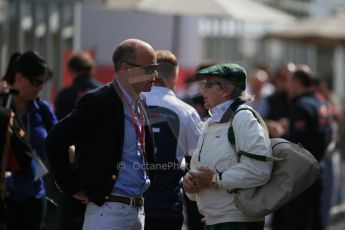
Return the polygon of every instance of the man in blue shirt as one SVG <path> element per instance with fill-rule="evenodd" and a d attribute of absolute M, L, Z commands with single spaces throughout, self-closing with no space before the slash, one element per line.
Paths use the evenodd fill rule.
<path fill-rule="evenodd" d="M 139 92 L 150 91 L 157 73 L 157 66 L 156 55 L 152 47 L 147 43 L 137 39 L 128 39 L 121 43 L 113 53 L 113 61 L 116 73 L 114 81 L 81 97 L 76 106 L 69 115 L 55 126 L 48 136 L 46 144 L 50 163 L 58 184 L 63 191 L 69 194 L 82 203 L 87 204 L 83 230 L 104 229 L 139 229 L 143 228 L 144 215 L 142 194 L 148 187 L 153 177 L 153 171 L 147 169 L 147 165 L 154 164 L 153 143 L 151 129 L 148 122 L 145 109 L 146 104 Z M 71 145 L 75 145 L 75 169 L 71 168 L 68 157 L 68 150 Z"/>

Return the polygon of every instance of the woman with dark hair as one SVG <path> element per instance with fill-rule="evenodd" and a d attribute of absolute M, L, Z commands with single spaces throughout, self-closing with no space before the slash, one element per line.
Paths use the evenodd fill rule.
<path fill-rule="evenodd" d="M 13 95 L 10 106 L 11 109 L 15 115 L 14 118 L 20 126 L 20 130 L 19 135 L 23 138 L 27 138 L 33 150 L 39 158 L 45 161 L 46 157 L 44 143 L 49 128 L 58 121 L 47 103 L 37 97 L 43 85 L 51 76 L 51 72 L 46 63 L 39 54 L 33 51 L 28 51 L 22 54 L 16 52 L 11 56 L 9 64 L 6 72 L 2 79 L 12 88 L 20 92 L 16 95 Z M 31 161 L 29 160 L 28 167 L 9 167 L 11 171 L 6 172 L 6 182 L 8 194 L 6 198 L 6 203 L 8 210 L 8 215 L 6 219 L 6 226 L 8 230 L 14 229 L 19 230 L 24 229 L 41 230 L 46 209 L 45 188 L 42 177 L 38 172 L 37 158 L 33 157 Z M 4 96 L 2 102 L 6 103 L 6 96 Z"/>

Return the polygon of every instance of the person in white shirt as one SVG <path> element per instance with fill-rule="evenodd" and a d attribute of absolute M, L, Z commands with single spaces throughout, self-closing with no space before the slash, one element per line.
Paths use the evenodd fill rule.
<path fill-rule="evenodd" d="M 201 93 L 205 101 L 211 108 L 210 113 L 211 117 L 206 121 L 205 128 L 199 140 L 191 161 L 191 170 L 184 176 L 183 186 L 189 198 L 196 201 L 200 212 L 205 216 L 205 229 L 229 229 L 233 230 L 242 229 L 258 230 L 264 228 L 264 217 L 256 218 L 245 215 L 234 203 L 234 195 L 241 189 L 251 188 L 265 184 L 270 179 L 272 168 L 272 163 L 259 161 L 237 154 L 239 150 L 258 155 L 272 156 L 269 137 L 250 110 L 241 110 L 234 116 L 232 124 L 237 147 L 230 145 L 228 138 L 228 132 L 233 113 L 237 110 L 248 106 L 243 104 L 252 97 L 245 93 L 247 74 L 242 66 L 235 64 L 217 64 L 197 72 L 199 79 L 203 80 L 201 86 Z"/>
<path fill-rule="evenodd" d="M 183 218 L 182 207 L 183 209 L 182 185 L 181 180 L 184 174 L 181 164 L 184 157 L 191 157 L 194 151 L 199 137 L 201 133 L 202 123 L 198 114 L 194 108 L 177 98 L 174 92 L 178 77 L 178 63 L 176 58 L 170 51 L 164 50 L 162 51 L 156 51 L 157 57 L 157 61 L 159 65 L 157 78 L 151 92 L 144 93 L 149 109 L 149 116 L 151 124 L 153 128 L 155 143 L 157 150 L 155 155 L 156 159 L 156 178 L 153 182 L 148 190 L 145 194 L 145 229 L 156 230 L 154 229 L 176 230 L 180 230 L 183 223 Z"/>

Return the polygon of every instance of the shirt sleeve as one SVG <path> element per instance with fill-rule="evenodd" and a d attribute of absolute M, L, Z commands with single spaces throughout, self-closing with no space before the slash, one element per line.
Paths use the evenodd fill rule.
<path fill-rule="evenodd" d="M 250 111 L 245 110 L 238 112 L 233 121 L 233 126 L 236 142 L 236 153 L 240 150 L 257 155 L 272 156 L 270 139 L 258 121 Z M 245 156 L 241 156 L 238 163 L 231 167 L 227 171 L 223 172 L 221 180 L 219 182 L 219 187 L 231 190 L 237 188 L 253 188 L 265 184 L 270 178 L 273 164 L 270 162 L 264 162 L 249 158 Z"/>
<path fill-rule="evenodd" d="M 201 133 L 203 124 L 199 116 L 196 111 L 191 111 L 187 114 L 186 118 L 184 126 L 183 124 L 184 129 L 183 132 L 185 136 L 186 143 L 185 144 L 185 155 L 188 156 L 192 156 L 196 147 L 199 138 Z"/>

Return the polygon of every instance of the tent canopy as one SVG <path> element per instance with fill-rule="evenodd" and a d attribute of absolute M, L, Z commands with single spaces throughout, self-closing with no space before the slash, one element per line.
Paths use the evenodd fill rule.
<path fill-rule="evenodd" d="M 313 18 L 299 21 L 294 25 L 290 28 L 279 31 L 266 34 L 265 38 L 275 38 L 284 40 L 305 41 L 311 42 L 317 44 L 327 44 L 332 45 L 341 44 L 345 44 L 345 31 L 343 28 L 345 21 L 345 13 L 337 13 L 329 16 Z"/>
<path fill-rule="evenodd" d="M 236 20 L 245 21 L 283 22 L 294 20 L 294 17 L 282 11 L 253 0 L 104 0 L 107 6 L 114 9 L 123 10 L 131 10 L 153 12 L 164 14 L 182 15 L 191 16 L 202 16 L 225 17 L 232 18 Z"/>

